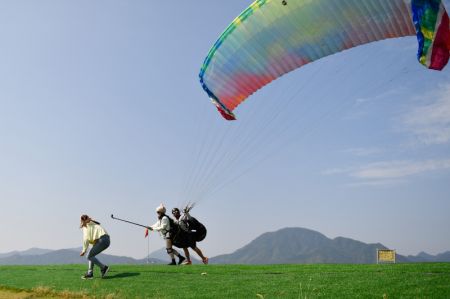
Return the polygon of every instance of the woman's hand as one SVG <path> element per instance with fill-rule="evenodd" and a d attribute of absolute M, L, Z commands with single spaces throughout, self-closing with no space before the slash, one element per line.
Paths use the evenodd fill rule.
<path fill-rule="evenodd" d="M 84 256 L 85 252 L 84 251 L 80 253 L 80 256 Z"/>

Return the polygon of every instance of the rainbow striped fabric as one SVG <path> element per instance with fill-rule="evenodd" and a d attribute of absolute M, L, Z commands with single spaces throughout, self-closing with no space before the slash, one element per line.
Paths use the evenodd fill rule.
<path fill-rule="evenodd" d="M 449 18 L 443 5 L 440 0 L 413 0 L 411 4 L 413 15 L 413 19 L 416 30 L 419 45 L 418 54 L 418 60 L 425 66 L 431 69 L 442 70 L 449 60 L 450 41 Z"/>
<path fill-rule="evenodd" d="M 448 50 L 445 46 L 449 39 L 445 32 L 448 28 L 448 17 L 440 0 L 274 0 L 256 0 L 228 26 L 210 50 L 199 73 L 201 85 L 223 116 L 230 120 L 236 119 L 232 111 L 252 94 L 275 79 L 306 64 L 326 56 L 360 45 L 384 39 L 416 35 L 416 28 L 420 28 L 422 39 L 420 58 L 428 67 L 436 68 L 445 66 L 445 54 L 448 60 Z M 412 6 L 415 10 L 413 24 Z"/>

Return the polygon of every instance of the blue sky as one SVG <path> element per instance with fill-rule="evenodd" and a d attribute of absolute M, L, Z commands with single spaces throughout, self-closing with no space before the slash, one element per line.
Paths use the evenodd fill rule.
<path fill-rule="evenodd" d="M 450 202 L 450 69 L 439 72 L 426 70 L 416 60 L 416 42 L 414 37 L 378 42 L 325 58 L 282 77 L 252 96 L 235 111 L 239 120 L 230 123 L 222 120 L 198 82 L 198 72 L 209 49 L 224 29 L 250 2 L 238 0 L 220 1 L 187 1 L 4 1 L 0 3 L 0 44 L 0 213 L 2 226 L 0 252 L 38 247 L 55 249 L 81 246 L 81 233 L 78 228 L 80 214 L 86 213 L 100 221 L 112 236 L 111 254 L 143 257 L 148 252 L 142 229 L 111 220 L 109 214 L 146 224 L 156 222 L 154 210 L 162 201 L 170 208 L 197 201 L 193 214 L 208 226 L 208 238 L 199 245 L 208 256 L 231 252 L 263 233 L 286 227 L 303 227 L 316 230 L 331 238 L 343 236 L 369 243 L 380 242 L 402 254 L 416 254 L 421 250 L 434 254 L 450 250 L 448 235 Z M 159 236 L 150 234 L 150 251 L 165 246 Z"/>

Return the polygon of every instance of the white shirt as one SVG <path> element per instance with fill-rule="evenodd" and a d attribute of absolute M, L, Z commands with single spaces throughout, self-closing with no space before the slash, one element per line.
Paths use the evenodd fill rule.
<path fill-rule="evenodd" d="M 166 238 L 168 233 L 170 230 L 170 222 L 168 218 L 168 216 L 164 215 L 161 220 L 160 218 L 155 224 L 151 226 L 152 230 L 158 231 L 164 239 L 165 238 Z"/>
<path fill-rule="evenodd" d="M 82 227 L 83 235 L 83 247 L 82 252 L 86 252 L 89 246 L 89 244 L 94 244 L 101 236 L 109 234 L 101 227 L 101 226 L 91 221 L 90 222 L 85 225 L 87 226 Z"/>

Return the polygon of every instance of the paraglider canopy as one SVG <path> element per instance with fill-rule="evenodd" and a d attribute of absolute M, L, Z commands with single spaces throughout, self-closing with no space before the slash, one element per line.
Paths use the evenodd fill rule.
<path fill-rule="evenodd" d="M 353 0 L 340 1 L 324 0 L 292 0 L 288 1 L 256 0 L 232 22 L 221 35 L 209 52 L 199 74 L 201 85 L 224 118 L 228 120 L 235 120 L 233 110 L 253 93 L 282 75 L 321 58 L 357 46 L 384 39 L 417 35 L 419 44 L 418 59 L 425 67 L 441 70 L 447 63 L 449 58 L 450 40 L 449 19 L 441 0 Z"/>

